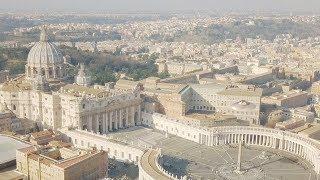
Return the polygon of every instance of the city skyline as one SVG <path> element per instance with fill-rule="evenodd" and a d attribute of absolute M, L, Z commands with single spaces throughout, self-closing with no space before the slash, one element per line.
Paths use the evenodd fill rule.
<path fill-rule="evenodd" d="M 144 0 L 0 0 L 0 179 L 60 180 L 97 179 L 160 180 L 182 180 L 205 179 L 226 180 L 243 179 L 248 180 L 279 179 L 302 180 L 320 180 L 320 4 L 317 0 Z"/>
<path fill-rule="evenodd" d="M 112 0 L 108 1 L 100 0 L 78 0 L 75 5 L 74 0 L 58 0 L 54 1 L 44 0 L 30 0 L 26 1 L 16 0 L 0 0 L 0 10 L 6 12 L 25 11 L 40 12 L 63 11 L 98 12 L 105 11 L 135 12 L 144 11 L 159 12 L 182 11 L 242 11 L 240 12 L 249 11 L 272 11 L 279 12 L 283 11 L 288 12 L 310 12 L 315 13 L 320 12 L 320 1 L 314 0 L 303 1 L 301 0 L 261 0 L 257 1 L 253 0 L 239 0 L 235 1 L 229 0 L 223 2 L 216 0 L 202 0 L 198 1 L 192 0 L 172 0 L 174 1 L 167 0 L 157 1 L 137 0 L 133 1 L 127 0 L 118 0 L 120 1 Z"/>

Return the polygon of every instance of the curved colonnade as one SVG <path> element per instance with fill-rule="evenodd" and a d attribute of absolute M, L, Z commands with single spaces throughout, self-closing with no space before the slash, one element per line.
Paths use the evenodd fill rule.
<path fill-rule="evenodd" d="M 306 160 L 313 165 L 314 170 L 318 174 L 320 174 L 320 143 L 316 141 L 306 137 L 296 134 L 289 132 L 278 130 L 259 127 L 234 126 L 230 127 L 218 127 L 211 129 L 199 134 L 199 143 L 204 144 L 210 146 L 215 146 L 223 144 L 238 144 L 241 139 L 245 145 L 249 145 L 275 149 L 282 151 L 287 152 L 293 155 L 298 156 Z"/>
<path fill-rule="evenodd" d="M 193 127 L 187 124 L 183 124 L 177 120 L 172 119 L 160 114 L 152 114 L 152 120 L 154 128 L 165 132 L 171 134 L 202 144 L 209 146 L 215 146 L 229 144 L 238 144 L 241 138 L 244 144 L 252 146 L 259 146 L 286 152 L 304 159 L 312 165 L 315 172 L 319 175 L 320 173 L 320 142 L 304 136 L 286 131 L 261 127 L 241 126 L 226 126 L 207 128 Z"/>
<path fill-rule="evenodd" d="M 175 180 L 185 180 L 188 178 L 184 177 L 178 178 L 179 177 L 175 176 L 164 169 L 161 165 L 160 161 L 161 153 L 159 149 L 149 149 L 143 154 L 138 165 L 139 167 L 139 180 L 166 180 L 170 179 Z"/>

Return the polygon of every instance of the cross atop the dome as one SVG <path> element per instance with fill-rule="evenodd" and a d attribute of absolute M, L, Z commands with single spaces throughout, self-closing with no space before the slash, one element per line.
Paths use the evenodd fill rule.
<path fill-rule="evenodd" d="M 45 25 L 44 24 L 41 28 L 40 41 L 43 42 L 48 42 L 49 39 L 46 31 L 47 29 Z"/>

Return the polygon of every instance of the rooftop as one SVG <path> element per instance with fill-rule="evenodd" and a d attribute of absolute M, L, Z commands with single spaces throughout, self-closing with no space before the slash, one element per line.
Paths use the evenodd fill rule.
<path fill-rule="evenodd" d="M 31 145 L 13 138 L 7 136 L 1 135 L 0 136 L 0 164 L 7 162 L 8 162 L 15 159 L 16 157 L 16 151 L 17 149 L 30 147 Z"/>
<path fill-rule="evenodd" d="M 101 98 L 104 97 L 109 96 L 110 93 L 107 91 L 103 89 L 101 89 L 90 87 L 82 86 L 74 84 L 68 84 L 64 86 L 60 89 L 60 92 L 68 94 L 73 96 L 80 97 L 84 95 L 87 95 Z"/>
<path fill-rule="evenodd" d="M 319 133 L 320 131 L 320 125 L 315 125 L 313 126 L 301 131 L 300 133 L 299 131 L 299 134 L 308 135 L 306 136 L 311 135 L 315 133 Z"/>
<path fill-rule="evenodd" d="M 46 130 L 42 131 L 31 133 L 31 137 L 35 139 L 41 138 L 45 138 L 49 136 L 50 137 L 54 135 L 53 131 L 51 130 Z"/>
<path fill-rule="evenodd" d="M 262 96 L 262 90 L 260 89 L 250 89 L 234 88 L 228 88 L 222 91 L 217 93 L 217 94 L 221 95 L 225 95 L 240 96 L 251 96 L 258 97 Z"/>
<path fill-rule="evenodd" d="M 0 86 L 2 91 L 16 92 L 20 91 L 31 90 L 32 88 L 31 84 L 28 82 L 24 80 L 26 79 L 22 78 L 20 78 L 10 81 L 8 81 L 2 84 L 2 86 Z"/>
<path fill-rule="evenodd" d="M 102 152 L 95 149 L 88 150 L 84 150 L 73 148 L 58 147 L 54 147 L 47 146 L 45 147 L 41 147 L 39 148 L 33 147 L 24 148 L 16 150 L 25 154 L 29 154 L 29 158 L 38 161 L 40 158 L 40 162 L 49 165 L 54 165 L 59 167 L 63 169 L 65 169 L 78 163 L 97 154 Z"/>
<path fill-rule="evenodd" d="M 307 94 L 307 92 L 298 90 L 291 90 L 291 91 L 284 93 L 274 93 L 273 95 L 269 96 L 272 100 L 273 99 L 278 100 L 285 99 L 293 97 L 298 96 L 305 94 Z"/>

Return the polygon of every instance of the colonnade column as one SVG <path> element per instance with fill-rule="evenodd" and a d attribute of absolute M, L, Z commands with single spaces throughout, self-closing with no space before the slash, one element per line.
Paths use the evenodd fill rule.
<path fill-rule="evenodd" d="M 216 135 L 215 140 L 215 145 L 218 145 L 219 143 L 219 141 L 218 143 L 219 139 L 218 135 Z"/>
<path fill-rule="evenodd" d="M 56 70 L 54 66 L 52 69 L 53 73 L 52 71 L 53 75 L 53 77 L 56 78 L 57 77 L 56 74 Z"/>
<path fill-rule="evenodd" d="M 49 69 L 47 68 L 45 68 L 45 76 L 46 78 L 50 78 L 49 71 Z"/>
<path fill-rule="evenodd" d="M 114 116 L 113 121 L 115 125 L 115 130 L 119 129 L 118 128 L 118 117 L 117 110 L 114 110 L 113 113 L 114 114 L 116 115 Z"/>
<path fill-rule="evenodd" d="M 91 113 L 88 117 L 88 122 L 87 120 L 88 124 L 88 128 L 87 126 L 88 131 L 92 131 L 92 117 Z"/>
<path fill-rule="evenodd" d="M 279 139 L 279 149 L 282 150 L 283 148 L 283 144 L 284 146 L 283 142 L 284 140 L 283 139 Z"/>
<path fill-rule="evenodd" d="M 84 117 L 80 117 L 79 120 L 79 122 L 78 129 L 83 130 L 83 121 Z"/>
<path fill-rule="evenodd" d="M 127 106 L 126 111 L 126 126 L 129 127 L 130 127 L 129 122 L 129 110 Z"/>
<path fill-rule="evenodd" d="M 102 122 L 103 134 L 105 134 L 107 132 L 106 127 L 106 116 L 105 112 L 103 112 L 102 117 Z"/>
<path fill-rule="evenodd" d="M 112 122 L 112 111 L 109 111 L 109 125 L 110 131 L 113 131 Z"/>
<path fill-rule="evenodd" d="M 122 115 L 122 111 L 120 108 L 119 112 L 119 116 L 121 117 L 118 118 L 119 124 L 119 128 L 123 128 Z"/>
<path fill-rule="evenodd" d="M 99 121 L 100 118 L 98 117 L 101 115 L 97 114 L 96 115 L 95 121 L 96 125 L 96 128 L 95 126 L 96 130 L 95 132 L 99 134 L 100 133 L 99 124 L 100 124 Z"/>
<path fill-rule="evenodd" d="M 137 124 L 140 125 L 141 123 L 141 106 L 139 103 L 138 110 L 138 117 Z"/>
<path fill-rule="evenodd" d="M 130 122 L 131 126 L 135 126 L 134 119 L 135 112 L 134 111 L 134 107 L 131 107 L 131 118 Z"/>

